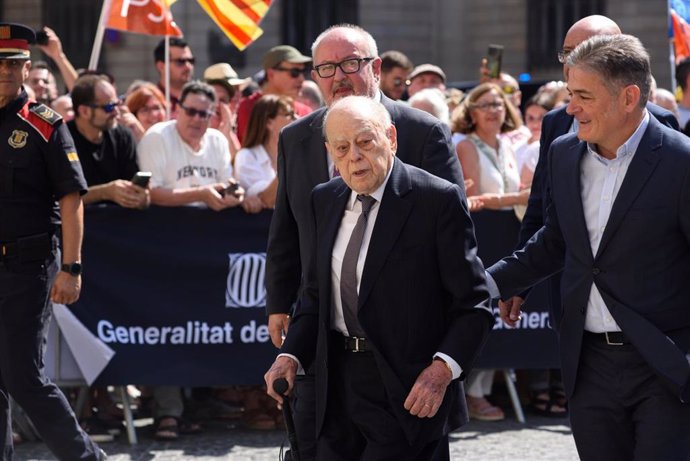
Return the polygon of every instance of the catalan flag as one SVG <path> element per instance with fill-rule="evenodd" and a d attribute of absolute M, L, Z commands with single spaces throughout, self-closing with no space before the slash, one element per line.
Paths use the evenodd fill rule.
<path fill-rule="evenodd" d="M 244 49 L 255 40 L 263 34 L 263 30 L 259 26 L 259 24 L 267 12 L 271 4 L 272 0 L 197 0 L 201 6 L 240 51 Z"/>
<path fill-rule="evenodd" d="M 182 33 L 175 23 L 168 7 L 177 0 L 171 0 L 136 2 L 129 0 L 112 0 L 106 28 L 115 29 L 131 32 L 150 35 L 165 35 L 181 37 Z"/>

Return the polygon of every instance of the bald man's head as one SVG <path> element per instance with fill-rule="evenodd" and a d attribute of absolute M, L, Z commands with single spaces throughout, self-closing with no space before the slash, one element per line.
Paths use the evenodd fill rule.
<path fill-rule="evenodd" d="M 622 33 L 618 25 L 608 17 L 600 15 L 592 15 L 581 19 L 572 25 L 565 36 L 562 49 L 562 53 L 566 56 L 579 44 L 592 37 L 598 35 L 617 35 Z M 563 61 L 564 67 L 564 73 L 567 81 L 567 67 Z"/>

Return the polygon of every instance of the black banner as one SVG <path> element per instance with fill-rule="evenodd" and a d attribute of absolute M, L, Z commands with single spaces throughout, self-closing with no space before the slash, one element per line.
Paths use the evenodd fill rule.
<path fill-rule="evenodd" d="M 97 384 L 175 384 L 189 386 L 262 383 L 265 372 L 276 355 L 266 327 L 264 278 L 265 250 L 271 211 L 248 216 L 240 208 L 218 212 L 191 207 L 165 208 L 153 207 L 147 211 L 129 210 L 113 206 L 87 208 L 83 252 L 84 271 L 82 297 L 72 308 L 79 319 L 117 353 L 98 379 Z M 524 314 L 521 328 L 508 330 L 497 324 L 481 359 L 481 367 L 545 368 L 557 365 L 555 336 L 548 326 L 548 314 L 537 308 L 533 314 Z M 535 306 L 546 304 L 530 299 Z"/>

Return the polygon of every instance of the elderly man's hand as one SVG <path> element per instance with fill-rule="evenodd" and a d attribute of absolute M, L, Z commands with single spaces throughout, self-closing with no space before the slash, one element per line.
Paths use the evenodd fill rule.
<path fill-rule="evenodd" d="M 282 409 L 283 397 L 275 392 L 273 388 L 273 383 L 278 379 L 283 378 L 287 380 L 288 384 L 288 389 L 285 394 L 289 395 L 293 387 L 298 365 L 296 361 L 289 357 L 281 356 L 276 358 L 270 369 L 266 373 L 264 377 L 267 388 L 267 394 L 278 402 L 278 407 Z"/>
<path fill-rule="evenodd" d="M 439 360 L 433 360 L 431 364 L 421 372 L 406 399 L 404 403 L 404 408 L 411 414 L 420 418 L 431 417 L 435 416 L 443 400 L 447 386 L 452 380 L 452 373 L 446 364 Z"/>

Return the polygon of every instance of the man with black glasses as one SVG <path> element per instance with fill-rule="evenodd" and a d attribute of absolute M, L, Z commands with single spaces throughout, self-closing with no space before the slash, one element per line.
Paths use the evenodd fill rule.
<path fill-rule="evenodd" d="M 279 184 L 275 209 L 269 234 L 266 271 L 267 311 L 272 342 L 278 348 L 282 343 L 282 335 L 287 332 L 292 308 L 300 288 L 302 271 L 310 257 L 308 249 L 313 237 L 310 200 L 311 190 L 317 185 L 327 181 L 338 173 L 328 158 L 321 131 L 326 110 L 336 101 L 350 95 L 364 96 L 380 101 L 389 113 L 397 131 L 398 147 L 396 157 L 406 163 L 416 166 L 459 185 L 464 193 L 462 174 L 459 162 L 454 152 L 448 127 L 430 115 L 401 103 L 392 101 L 380 92 L 381 59 L 378 55 L 376 42 L 367 31 L 351 24 L 330 27 L 318 37 L 312 46 L 314 65 L 312 76 L 321 89 L 327 107 L 318 110 L 283 129 L 279 143 L 278 166 Z M 314 394 L 313 377 L 299 378 L 295 388 L 295 416 L 302 460 L 315 457 Z"/>
<path fill-rule="evenodd" d="M 238 109 L 237 124 L 237 133 L 241 142 L 245 134 L 252 110 L 257 101 L 264 95 L 269 94 L 292 97 L 294 103 L 294 111 L 300 117 L 307 115 L 312 111 L 310 107 L 296 100 L 298 96 L 308 68 L 307 65 L 313 60 L 309 57 L 302 55 L 298 50 L 291 46 L 285 45 L 280 45 L 272 48 L 263 56 L 262 65 L 265 74 L 260 89 L 241 101 Z"/>
<path fill-rule="evenodd" d="M 107 201 L 114 202 L 123 207 L 144 209 L 149 205 L 149 190 L 133 184 L 130 180 L 138 170 L 136 159 L 136 142 L 129 129 L 116 123 L 120 112 L 121 103 L 113 85 L 100 75 L 84 75 L 76 81 L 71 94 L 76 118 L 67 124 L 75 144 L 89 188 L 83 199 L 85 204 Z"/>
<path fill-rule="evenodd" d="M 209 127 L 209 121 L 215 110 L 216 94 L 211 85 L 198 81 L 192 81 L 185 85 L 180 96 L 178 119 L 156 124 L 148 130 L 138 145 L 138 161 L 141 169 L 152 173 L 151 184 L 151 204 L 163 206 L 205 206 L 217 211 L 238 205 L 242 201 L 243 193 L 242 188 L 229 188 L 232 172 L 228 142 L 222 133 Z"/>
<path fill-rule="evenodd" d="M 190 48 L 184 39 L 175 37 L 170 37 L 169 41 L 170 69 L 170 88 L 171 118 L 176 118 L 177 108 L 183 86 L 187 83 L 192 80 L 194 71 L 195 59 Z M 154 51 L 154 62 L 159 75 L 158 87 L 165 95 L 165 38 L 158 43 Z"/>

